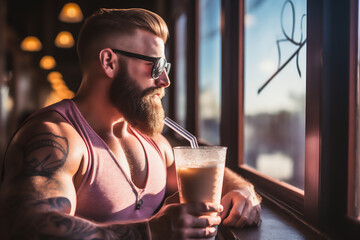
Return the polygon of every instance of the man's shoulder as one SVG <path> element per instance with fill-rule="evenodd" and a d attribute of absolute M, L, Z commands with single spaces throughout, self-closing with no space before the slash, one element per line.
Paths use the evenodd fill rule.
<path fill-rule="evenodd" d="M 85 144 L 80 136 L 70 123 L 65 120 L 58 112 L 54 111 L 47 111 L 36 114 L 27 120 L 19 129 L 14 136 L 9 145 L 10 146 L 14 144 L 21 146 L 25 145 L 35 137 L 40 136 L 48 136 L 49 138 L 60 139 L 64 139 L 70 147 L 71 145 L 76 146 L 79 150 L 83 146 L 85 151 Z"/>
<path fill-rule="evenodd" d="M 34 115 L 24 122 L 22 126 L 21 126 L 16 134 L 21 136 L 24 137 L 27 135 L 31 135 L 34 133 L 50 131 L 59 132 L 67 133 L 69 130 L 71 133 L 71 126 L 58 112 L 54 111 L 45 111 L 47 112 L 42 112 Z"/>
<path fill-rule="evenodd" d="M 64 171 L 68 173 L 74 174 L 78 171 L 80 164 L 87 156 L 87 149 L 85 144 L 81 137 L 77 132 L 59 113 L 51 111 L 38 114 L 27 120 L 17 132 L 9 143 L 4 159 L 7 164 L 6 171 L 11 175 L 15 176 L 22 166 L 24 167 L 24 161 L 33 165 L 35 164 L 39 164 L 37 168 L 54 169 L 57 165 L 59 171 Z M 43 161 L 36 161 L 40 159 Z"/>

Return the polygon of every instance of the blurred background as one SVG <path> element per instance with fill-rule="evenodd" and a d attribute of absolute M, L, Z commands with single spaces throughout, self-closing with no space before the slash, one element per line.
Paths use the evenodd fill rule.
<path fill-rule="evenodd" d="M 58 0 L 30 0 L 0 0 L 0 159 L 3 155 L 8 141 L 21 122 L 34 111 L 65 98 L 72 98 L 78 89 L 81 79 L 81 73 L 79 68 L 76 50 L 76 41 L 79 30 L 85 19 L 100 8 L 126 8 L 141 7 L 155 12 L 166 18 L 165 8 L 169 1 L 159 0 L 138 0 L 120 1 L 112 0 L 92 1 L 78 0 L 74 1 Z"/>

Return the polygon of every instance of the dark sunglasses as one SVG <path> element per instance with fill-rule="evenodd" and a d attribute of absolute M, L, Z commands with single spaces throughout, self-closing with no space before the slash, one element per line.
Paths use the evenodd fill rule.
<path fill-rule="evenodd" d="M 112 49 L 113 52 L 119 53 L 125 56 L 143 60 L 148 61 L 153 63 L 151 75 L 153 79 L 156 79 L 160 77 L 164 70 L 165 69 L 167 74 L 169 74 L 171 66 L 171 64 L 167 62 L 167 61 L 165 58 L 161 57 L 152 57 L 134 53 L 116 49 Z"/>

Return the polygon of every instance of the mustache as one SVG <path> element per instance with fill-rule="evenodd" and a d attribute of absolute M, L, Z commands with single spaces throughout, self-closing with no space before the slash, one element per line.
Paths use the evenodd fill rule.
<path fill-rule="evenodd" d="M 165 96 L 165 89 L 161 87 L 151 87 L 151 88 L 144 90 L 142 94 L 142 97 L 145 97 L 157 94 L 159 94 L 161 99 L 162 98 Z"/>

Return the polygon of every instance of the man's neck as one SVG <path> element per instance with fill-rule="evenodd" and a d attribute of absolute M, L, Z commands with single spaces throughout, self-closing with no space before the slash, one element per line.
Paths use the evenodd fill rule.
<path fill-rule="evenodd" d="M 120 137 L 125 135 L 128 131 L 128 123 L 115 107 L 111 103 L 106 96 L 102 95 L 98 93 L 83 94 L 82 95 L 80 91 L 73 100 L 86 120 L 96 133 L 97 132 L 100 136 L 109 135 L 116 135 L 116 137 Z"/>

